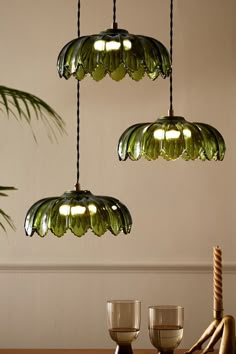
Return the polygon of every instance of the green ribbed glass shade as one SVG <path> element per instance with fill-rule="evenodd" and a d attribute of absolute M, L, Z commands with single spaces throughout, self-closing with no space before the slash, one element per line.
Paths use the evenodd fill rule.
<path fill-rule="evenodd" d="M 125 30 L 119 29 L 110 29 L 95 35 L 80 37 L 73 40 L 64 46 L 58 57 L 57 65 L 59 76 L 68 79 L 72 74 L 77 80 L 82 80 L 87 74 L 91 75 L 94 80 L 98 81 L 104 78 L 108 74 L 114 80 L 118 81 L 124 78 L 126 74 L 136 81 L 141 80 L 146 73 L 151 80 L 155 80 L 160 75 L 164 78 L 170 75 L 171 68 L 169 54 L 164 45 L 155 39 L 150 37 L 130 34 Z"/>
<path fill-rule="evenodd" d="M 90 191 L 71 191 L 65 192 L 62 196 L 42 199 L 35 203 L 28 211 L 25 220 L 25 231 L 27 236 L 32 236 L 36 232 L 43 238 L 49 230 L 55 235 L 59 237 L 63 236 L 67 230 L 71 230 L 74 235 L 81 237 L 90 229 L 98 236 L 102 236 L 108 229 L 112 234 L 117 235 L 121 232 L 126 234 L 131 231 L 132 219 L 128 209 L 118 200 L 114 198 L 105 196 L 95 196 Z"/>
<path fill-rule="evenodd" d="M 132 160 L 137 160 L 143 157 L 148 160 L 155 160 L 160 157 L 166 160 L 175 160 L 182 157 L 185 161 L 199 159 L 203 161 L 208 160 L 223 160 L 226 148 L 224 140 L 221 134 L 213 127 L 207 124 L 201 123 L 191 123 L 187 121 L 182 117 L 174 116 L 167 116 L 156 120 L 154 123 L 144 123 L 136 124 L 128 128 L 122 135 L 119 140 L 118 147 L 119 160 L 125 160 L 129 158 Z"/>

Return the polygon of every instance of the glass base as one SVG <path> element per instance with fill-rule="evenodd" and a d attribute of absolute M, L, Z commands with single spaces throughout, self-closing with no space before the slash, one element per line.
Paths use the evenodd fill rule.
<path fill-rule="evenodd" d="M 159 351 L 158 349 L 157 354 L 174 354 L 174 350 L 164 351 Z"/>
<path fill-rule="evenodd" d="M 133 352 L 131 344 L 121 344 L 123 345 L 117 344 L 115 352 L 115 354 L 133 354 Z"/>

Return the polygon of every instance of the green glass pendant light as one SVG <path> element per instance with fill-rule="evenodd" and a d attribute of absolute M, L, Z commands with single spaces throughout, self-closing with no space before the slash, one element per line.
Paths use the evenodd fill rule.
<path fill-rule="evenodd" d="M 127 234 L 131 231 L 132 219 L 129 211 L 125 205 L 113 197 L 93 195 L 90 191 L 80 189 L 79 179 L 80 175 L 79 162 L 80 155 L 79 150 L 80 106 L 80 83 L 77 81 L 77 176 L 75 190 L 66 192 L 58 197 L 51 197 L 42 199 L 33 204 L 27 213 L 24 224 L 26 235 L 32 237 L 35 231 L 39 236 L 44 237 L 49 230 L 56 236 L 61 237 L 69 230 L 76 236 L 83 236 L 90 228 L 96 236 L 102 236 L 106 231 L 110 231 L 113 235 L 117 235 L 121 232 Z M 80 0 L 78 2 L 78 20 L 80 17 Z M 78 22 L 78 37 L 80 32 L 79 21 Z"/>
<path fill-rule="evenodd" d="M 124 78 L 126 74 L 136 81 L 142 79 L 145 74 L 153 81 L 160 75 L 164 78 L 170 75 L 171 67 L 169 54 L 164 45 L 156 39 L 147 36 L 139 35 L 134 35 L 123 29 L 119 29 L 116 20 L 116 0 L 113 0 L 113 24 L 112 28 L 94 35 L 84 36 L 76 38 L 65 45 L 61 51 L 58 57 L 57 65 L 59 76 L 68 79 L 72 75 L 78 80 L 82 80 L 88 73 L 94 80 L 98 81 L 104 78 L 108 74 L 113 80 L 118 81 Z"/>
<path fill-rule="evenodd" d="M 196 159 L 205 160 L 217 160 L 222 161 L 224 157 L 226 148 L 224 140 L 218 130 L 208 124 L 202 123 L 189 122 L 182 117 L 174 115 L 173 106 L 173 77 L 171 70 L 170 77 L 170 107 L 168 116 L 162 117 L 151 123 L 142 123 L 136 124 L 128 128 L 121 136 L 118 143 L 118 155 L 120 160 L 125 160 L 128 158 L 135 161 L 143 157 L 148 160 L 155 160 L 160 157 L 166 160 L 175 160 L 181 158 L 187 161 Z M 173 0 L 170 0 L 170 59 L 172 64 L 173 40 Z"/>
<path fill-rule="evenodd" d="M 102 236 L 108 229 L 113 235 L 117 235 L 123 231 L 126 235 L 130 232 L 132 224 L 131 216 L 127 207 L 118 200 L 114 198 L 105 196 L 97 196 L 86 190 L 80 190 L 79 188 L 74 191 L 68 191 L 58 197 L 51 197 L 42 199 L 38 201 L 28 210 L 25 221 L 25 231 L 27 236 L 33 236 L 34 232 L 43 238 L 49 230 L 56 236 L 61 237 L 69 230 L 76 236 L 83 236 L 90 228 L 96 236 Z"/>

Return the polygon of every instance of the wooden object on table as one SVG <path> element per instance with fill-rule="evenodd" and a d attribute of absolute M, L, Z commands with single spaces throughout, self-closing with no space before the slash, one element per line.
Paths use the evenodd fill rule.
<path fill-rule="evenodd" d="M 222 254 L 221 250 L 219 246 L 213 248 L 213 295 L 214 293 L 213 302 L 213 320 L 197 341 L 185 354 L 193 353 L 201 350 L 201 354 L 205 354 L 214 351 L 214 345 L 221 339 L 219 354 L 236 354 L 235 320 L 233 316 L 223 316 L 223 307 L 222 274 Z M 203 344 L 208 340 L 209 340 L 205 348 L 202 348 Z"/>

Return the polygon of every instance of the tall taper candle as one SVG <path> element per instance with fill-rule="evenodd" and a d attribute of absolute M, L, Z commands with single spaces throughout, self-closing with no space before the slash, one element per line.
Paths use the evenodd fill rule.
<path fill-rule="evenodd" d="M 221 250 L 219 246 L 215 247 L 214 248 L 214 268 L 213 272 L 214 288 L 214 311 L 218 313 L 223 311 L 223 304 L 222 285 L 222 254 Z"/>

